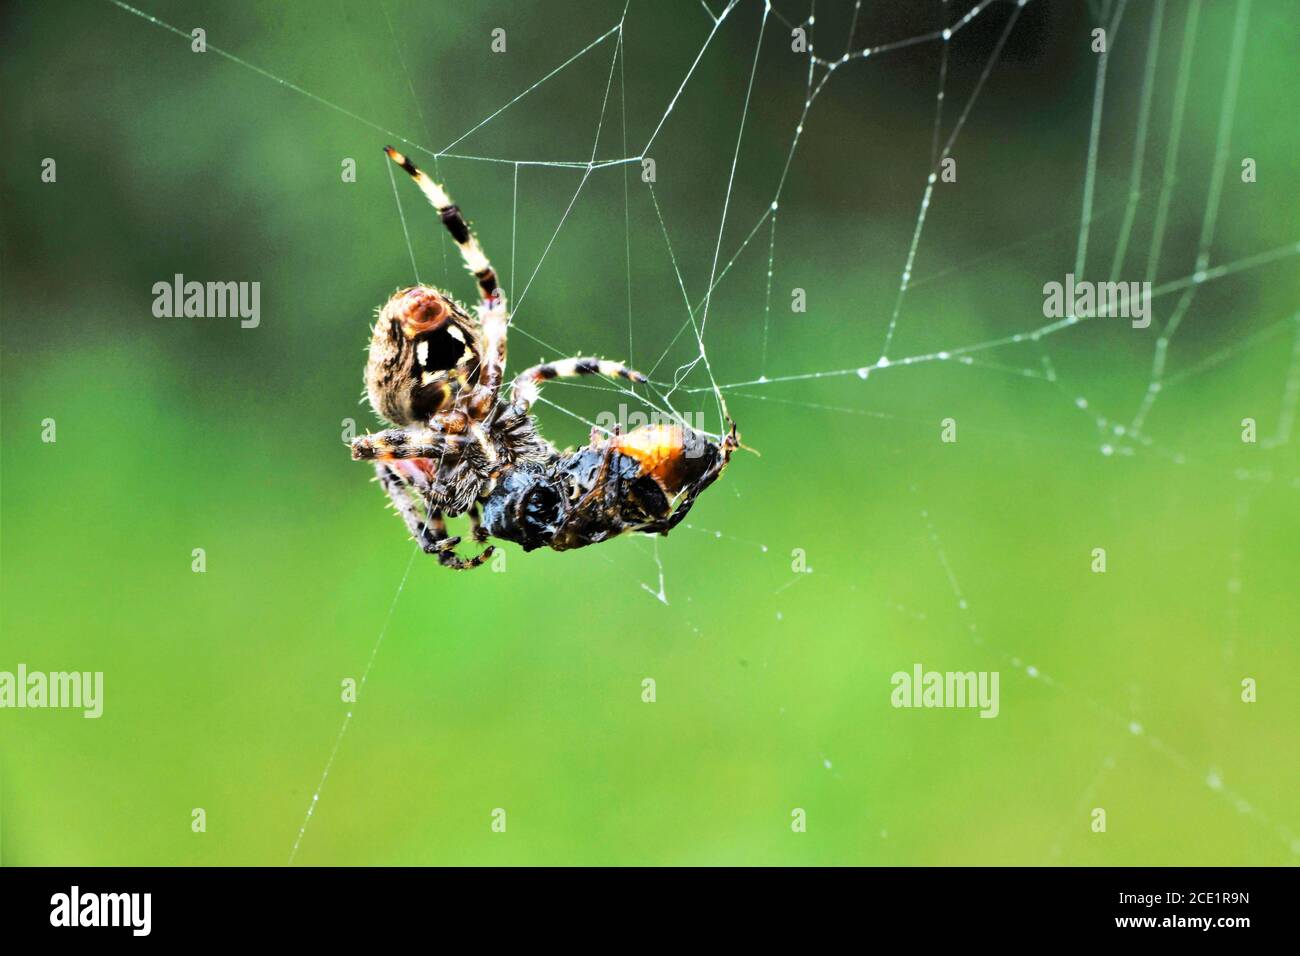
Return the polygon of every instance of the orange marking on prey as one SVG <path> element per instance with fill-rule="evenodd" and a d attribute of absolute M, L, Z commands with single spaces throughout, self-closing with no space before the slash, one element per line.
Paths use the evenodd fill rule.
<path fill-rule="evenodd" d="M 653 477 L 670 495 L 680 491 L 685 483 L 684 433 L 680 426 L 666 425 L 646 425 L 614 438 L 615 450 L 637 461 L 644 472 Z"/>

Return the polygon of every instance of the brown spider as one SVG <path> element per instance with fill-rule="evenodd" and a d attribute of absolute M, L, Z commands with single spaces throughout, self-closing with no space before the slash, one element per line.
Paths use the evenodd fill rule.
<path fill-rule="evenodd" d="M 373 461 L 380 482 L 422 549 L 455 570 L 477 567 L 494 553 L 492 545 L 468 560 L 454 552 L 461 538 L 449 536 L 444 518 L 468 513 L 474 541 L 482 543 L 491 535 L 521 544 L 526 550 L 542 547 L 564 550 L 599 542 L 627 531 L 666 534 L 684 518 L 700 492 L 721 474 L 738 443 L 734 423 L 718 444 L 681 425 L 652 425 L 604 437 L 593 431 L 589 446 L 562 453 L 540 436 L 530 412 L 542 382 L 553 378 L 599 374 L 644 384 L 647 377 L 616 362 L 580 357 L 530 367 L 515 378 L 508 401 L 501 397 L 509 316 L 497 276 L 462 214 L 443 189 L 391 146 L 385 153 L 409 174 L 437 211 L 478 283 L 480 298 L 473 315 L 443 291 L 422 285 L 397 290 L 380 310 L 373 331 L 365 373 L 367 396 L 376 414 L 395 427 L 353 439 L 352 458 Z"/>

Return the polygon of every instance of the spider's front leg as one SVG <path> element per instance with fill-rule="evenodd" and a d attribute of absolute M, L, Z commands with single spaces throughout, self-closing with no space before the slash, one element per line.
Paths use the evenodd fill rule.
<path fill-rule="evenodd" d="M 479 380 L 467 402 L 469 415 L 476 421 L 484 421 L 496 406 L 505 370 L 507 347 L 507 334 L 509 318 L 503 293 L 498 289 L 492 298 L 479 305 L 478 309 L 484 344 Z"/>
<path fill-rule="evenodd" d="M 441 429 L 409 427 L 388 429 L 354 438 L 351 443 L 352 459 L 357 460 L 394 460 L 423 458 L 440 459 L 456 454 L 466 441 L 465 434 L 448 434 Z"/>
<path fill-rule="evenodd" d="M 390 146 L 385 146 L 385 154 L 409 175 L 436 211 L 458 248 L 466 267 L 475 277 L 480 290 L 480 301 L 485 305 L 500 297 L 499 285 L 497 275 L 458 206 L 453 202 L 441 185 L 435 182 L 407 157 Z M 504 311 L 504 298 L 501 302 Z"/>
<path fill-rule="evenodd" d="M 539 395 L 542 382 L 554 379 L 598 374 L 613 378 L 621 378 L 641 385 L 648 380 L 645 375 L 618 362 L 588 357 L 574 357 L 550 363 L 542 363 L 524 370 L 514 380 L 511 392 L 511 402 L 515 410 L 521 414 L 527 413 Z"/>
<path fill-rule="evenodd" d="M 469 412 L 475 421 L 484 421 L 495 407 L 505 367 L 507 329 L 509 317 L 505 296 L 495 270 L 461 211 L 442 187 L 416 166 L 408 157 L 388 145 L 384 150 L 391 160 L 402 167 L 437 211 L 440 219 L 457 245 L 467 269 L 476 277 L 480 295 L 478 311 L 484 339 L 484 350 L 478 383 L 467 403 Z"/>

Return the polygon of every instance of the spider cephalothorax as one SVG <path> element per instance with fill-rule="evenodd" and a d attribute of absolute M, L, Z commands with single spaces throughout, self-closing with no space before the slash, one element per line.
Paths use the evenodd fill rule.
<path fill-rule="evenodd" d="M 469 560 L 455 554 L 460 538 L 448 536 L 444 518 L 468 513 L 475 541 L 484 543 L 490 534 L 520 544 L 527 550 L 542 547 L 564 550 L 596 543 L 627 531 L 666 534 L 686 515 L 699 493 L 720 475 L 737 443 L 734 425 L 719 443 L 681 426 L 645 426 L 626 435 L 594 436 L 590 445 L 563 454 L 539 435 L 530 411 L 544 380 L 596 373 L 644 384 L 646 377 L 618 363 L 592 358 L 573 358 L 531 367 L 516 377 L 507 400 L 501 396 L 509 312 L 495 272 L 459 210 L 442 189 L 399 152 L 387 146 L 386 153 L 409 174 L 436 209 L 478 283 L 480 300 L 472 313 L 440 290 L 421 285 L 397 290 L 377 314 L 365 374 L 367 394 L 375 413 L 395 427 L 353 439 L 352 458 L 373 461 L 380 482 L 421 547 L 455 569 L 478 567 L 493 553 L 491 545 Z M 478 511 L 482 503 L 489 519 L 485 527 Z"/>

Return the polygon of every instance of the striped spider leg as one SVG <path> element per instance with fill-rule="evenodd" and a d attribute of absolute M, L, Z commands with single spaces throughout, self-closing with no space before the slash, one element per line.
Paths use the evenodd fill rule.
<path fill-rule="evenodd" d="M 461 538 L 449 536 L 443 515 L 469 513 L 475 542 L 486 541 L 476 503 L 485 483 L 484 476 L 496 462 L 497 448 L 485 433 L 484 424 L 495 407 L 504 371 L 508 317 L 506 302 L 495 271 L 460 210 L 443 189 L 399 151 L 387 146 L 384 152 L 409 175 L 436 210 L 478 286 L 479 298 L 474 319 L 441 291 L 424 285 L 398 291 L 381 311 L 374 333 L 366 376 L 372 407 L 396 426 L 352 441 L 353 459 L 374 461 L 377 477 L 416 541 L 426 553 L 436 554 L 443 565 L 459 569 L 477 567 L 494 552 L 490 546 L 474 558 L 464 560 L 453 551 Z"/>

